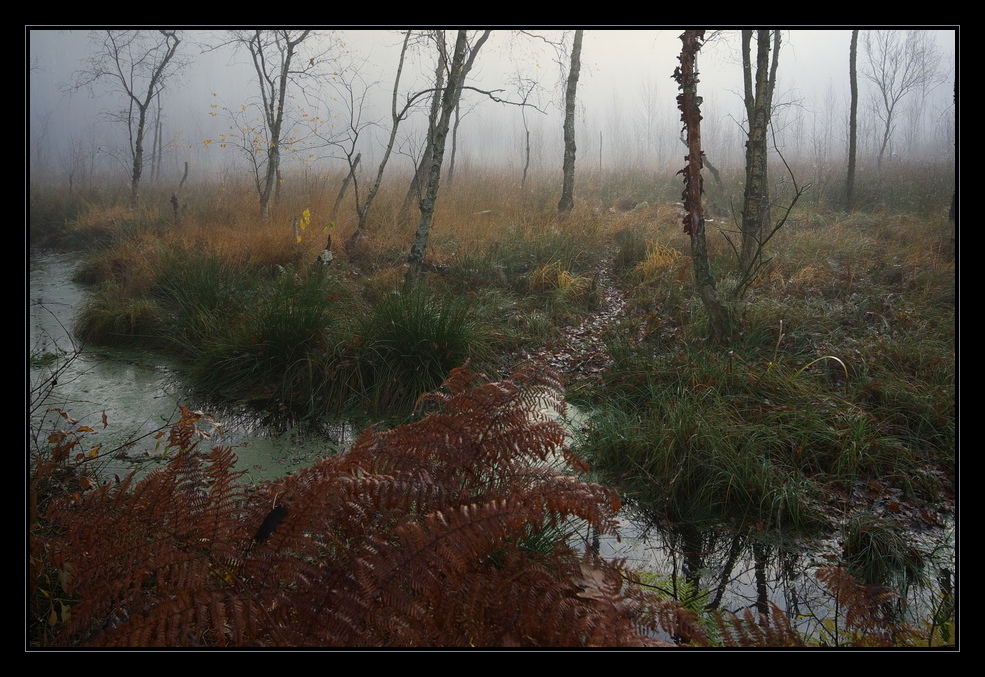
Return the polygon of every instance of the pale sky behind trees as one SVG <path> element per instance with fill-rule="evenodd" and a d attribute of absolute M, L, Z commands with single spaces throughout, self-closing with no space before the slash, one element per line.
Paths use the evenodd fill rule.
<path fill-rule="evenodd" d="M 643 167 L 680 169 L 685 149 L 678 139 L 680 126 L 673 75 L 680 49 L 680 30 L 657 27 L 650 29 L 586 29 L 578 94 L 577 135 L 579 170 Z M 91 159 L 93 173 L 127 183 L 125 127 L 106 114 L 121 108 L 121 97 L 105 88 L 68 93 L 66 88 L 92 49 L 88 28 L 27 28 L 27 73 L 26 150 L 32 177 L 63 181 L 71 164 L 82 156 Z M 163 95 L 164 137 L 168 143 L 163 176 L 176 179 L 185 160 L 192 165 L 191 180 L 248 178 L 246 160 L 229 137 L 236 132 L 229 110 L 240 112 L 259 96 L 247 55 L 230 46 L 207 49 L 224 41 L 223 30 L 188 30 L 181 47 L 188 64 L 179 76 L 170 80 Z M 791 159 L 844 165 L 847 149 L 849 28 L 805 29 L 783 30 L 774 121 L 781 149 Z M 515 80 L 519 76 L 539 83 L 530 100 L 547 114 L 528 109 L 534 170 L 560 173 L 562 152 L 561 106 L 567 63 L 545 41 L 509 29 L 497 30 L 479 54 L 469 84 L 519 102 Z M 742 75 L 738 30 L 714 32 L 699 56 L 705 151 L 721 167 L 743 161 Z M 359 146 L 366 168 L 376 166 L 390 125 L 390 100 L 402 37 L 398 30 L 342 28 L 331 32 L 346 75 L 358 74 L 357 97 L 368 86 L 363 121 L 380 123 L 363 131 Z M 957 30 L 929 29 L 940 53 L 941 84 L 910 95 L 902 102 L 892 148 L 896 161 L 954 157 L 953 84 L 956 78 Z M 463 95 L 457 154 L 460 170 L 487 168 L 522 171 L 522 133 L 520 107 L 496 103 L 475 91 Z M 325 175 L 343 172 L 339 149 L 314 141 L 299 144 L 284 159 L 285 174 Z M 321 105 L 297 96 L 295 118 L 320 116 L 322 137 L 343 131 L 347 114 L 339 92 L 321 89 Z M 869 106 L 873 87 L 861 78 L 864 56 L 860 47 L 860 163 L 874 162 L 882 129 Z M 427 111 L 423 105 L 409 119 L 398 137 L 399 153 L 392 162 L 394 171 L 410 171 L 412 155 L 421 148 Z M 422 45 L 407 58 L 398 99 L 426 87 L 433 75 L 433 50 Z M 572 32 L 533 29 L 539 35 L 570 42 Z"/>

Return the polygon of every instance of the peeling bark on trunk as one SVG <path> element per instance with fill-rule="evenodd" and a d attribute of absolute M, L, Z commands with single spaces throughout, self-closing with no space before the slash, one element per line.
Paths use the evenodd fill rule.
<path fill-rule="evenodd" d="M 709 327 L 712 339 L 720 343 L 726 342 L 731 334 L 732 315 L 730 309 L 720 299 L 709 263 L 705 235 L 701 197 L 703 192 L 701 139 L 700 134 L 700 99 L 697 95 L 696 86 L 698 81 L 695 66 L 696 55 L 701 46 L 704 30 L 688 30 L 681 37 L 683 44 L 680 60 L 681 65 L 674 74 L 682 91 L 677 98 L 686 130 L 688 150 L 687 165 L 681 172 L 684 176 L 684 190 L 682 196 L 685 205 L 684 232 L 690 235 L 695 286 L 709 317 Z"/>

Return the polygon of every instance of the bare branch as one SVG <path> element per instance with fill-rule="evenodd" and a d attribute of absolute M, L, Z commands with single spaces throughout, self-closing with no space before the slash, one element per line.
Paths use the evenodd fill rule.
<path fill-rule="evenodd" d="M 84 67 L 75 73 L 73 83 L 66 88 L 70 91 L 86 89 L 92 94 L 97 83 L 107 82 L 110 89 L 120 94 L 125 100 L 125 109 L 112 117 L 127 125 L 131 171 L 131 203 L 136 204 L 143 167 L 143 140 L 151 103 L 161 95 L 167 81 L 178 73 L 186 64 L 175 56 L 182 39 L 175 30 L 139 31 L 107 31 L 92 31 L 90 38 L 95 48 Z"/>

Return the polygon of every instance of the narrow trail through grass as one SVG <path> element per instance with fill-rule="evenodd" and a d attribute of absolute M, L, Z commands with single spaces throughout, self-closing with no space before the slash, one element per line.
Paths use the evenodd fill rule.
<path fill-rule="evenodd" d="M 627 293 L 617 285 L 612 273 L 613 252 L 609 252 L 603 258 L 594 274 L 592 283 L 598 300 L 595 308 L 580 322 L 563 328 L 560 337 L 549 342 L 536 351 L 525 352 L 523 357 L 544 363 L 561 373 L 567 382 L 579 379 L 597 378 L 611 363 L 611 357 L 604 341 L 603 333 L 627 311 Z"/>

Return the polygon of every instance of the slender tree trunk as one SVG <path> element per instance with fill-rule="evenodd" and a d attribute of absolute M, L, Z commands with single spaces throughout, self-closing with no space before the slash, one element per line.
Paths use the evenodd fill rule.
<path fill-rule="evenodd" d="M 456 105 L 454 117 L 454 124 L 451 129 L 452 137 L 451 153 L 448 174 L 448 182 L 450 186 L 453 183 L 455 170 L 455 166 L 457 146 L 457 133 L 460 122 L 460 100 Z"/>
<path fill-rule="evenodd" d="M 771 113 L 773 89 L 775 84 L 776 67 L 780 41 L 780 31 L 773 32 L 772 67 L 770 63 L 770 29 L 760 29 L 757 33 L 757 52 L 755 82 L 753 78 L 751 59 L 752 30 L 742 30 L 742 41 L 745 99 L 748 129 L 746 149 L 746 177 L 741 228 L 740 273 L 744 275 L 753 269 L 761 253 L 763 235 L 771 221 L 767 157 L 767 136 Z"/>
<path fill-rule="evenodd" d="M 524 164 L 521 181 L 521 191 L 525 190 L 525 186 L 531 159 L 531 152 L 530 133 L 528 121 L 526 115 L 526 107 L 527 101 L 535 85 L 531 85 L 524 94 L 521 109 L 521 116 L 524 132 Z"/>
<path fill-rule="evenodd" d="M 270 128 L 270 143 L 267 154 L 267 163 L 264 182 L 259 198 L 261 213 L 264 220 L 268 220 L 270 213 L 269 208 L 271 199 L 275 194 L 275 187 L 277 186 L 280 167 L 280 138 L 283 109 L 283 104 L 281 104 Z"/>
<path fill-rule="evenodd" d="M 357 153 L 354 159 L 350 159 L 350 168 L 349 172 L 344 180 L 332 209 L 332 216 L 334 218 L 338 208 L 341 203 L 350 184 L 353 180 L 361 160 L 361 153 Z M 358 192 L 357 194 L 357 203 L 358 201 Z"/>
<path fill-rule="evenodd" d="M 145 133 L 146 117 L 146 106 L 138 106 L 138 120 L 134 143 L 133 156 L 133 162 L 131 182 L 131 207 L 136 206 L 139 196 L 139 187 L 141 179 L 143 166 L 143 138 Z"/>
<path fill-rule="evenodd" d="M 521 191 L 525 189 L 525 184 L 530 163 L 531 152 L 530 139 L 530 131 L 525 127 L 525 160 L 521 182 Z"/>
<path fill-rule="evenodd" d="M 575 136 L 575 108 L 578 78 L 580 73 L 580 57 L 584 30 L 576 30 L 572 48 L 570 69 L 565 94 L 564 147 L 562 193 L 557 207 L 559 212 L 566 214 L 572 210 L 574 205 L 573 197 L 576 149 Z"/>
<path fill-rule="evenodd" d="M 683 44 L 680 60 L 681 65 L 676 74 L 682 92 L 678 97 L 678 102 L 687 131 L 688 163 L 684 170 L 685 184 L 683 196 L 686 214 L 684 218 L 684 232 L 690 235 L 695 284 L 709 317 L 710 334 L 715 342 L 726 342 L 731 333 L 732 315 L 730 309 L 720 299 L 710 266 L 706 242 L 702 202 L 703 180 L 701 175 L 702 159 L 700 128 L 700 98 L 696 93 L 697 81 L 695 65 L 696 55 L 701 46 L 704 30 L 687 30 L 681 37 Z"/>
<path fill-rule="evenodd" d="M 883 164 L 883 160 L 890 141 L 892 126 L 891 120 L 892 118 L 892 110 L 890 107 L 885 128 L 883 138 L 877 160 L 877 169 L 881 171 Z"/>
<path fill-rule="evenodd" d="M 270 216 L 270 203 L 273 192 L 273 188 L 276 181 L 277 166 L 279 163 L 279 147 L 276 145 L 271 145 L 268 149 L 268 160 L 263 187 L 259 197 L 259 203 L 262 219 L 266 221 Z"/>
<path fill-rule="evenodd" d="M 854 207 L 854 197 L 857 143 L 857 119 L 858 97 L 857 62 L 858 30 L 853 30 L 850 46 L 850 82 L 851 96 L 849 128 L 849 144 L 848 171 L 846 189 L 846 211 L 851 212 Z"/>
<path fill-rule="evenodd" d="M 158 96 L 155 114 L 155 119 L 152 125 L 153 132 L 151 146 L 150 173 L 150 178 L 152 182 L 156 182 L 159 177 L 159 173 L 161 137 L 161 100 Z"/>
<path fill-rule="evenodd" d="M 400 211 L 401 217 L 399 221 L 403 222 L 403 218 L 408 215 L 411 203 L 415 201 L 419 202 L 423 197 L 423 187 L 429 176 L 434 150 L 434 141 L 433 134 L 437 126 L 445 83 L 444 79 L 447 68 L 448 59 L 444 41 L 444 31 L 437 31 L 435 38 L 437 42 L 439 55 L 437 66 L 435 70 L 435 87 L 428 122 L 428 134 L 425 147 Z"/>
<path fill-rule="evenodd" d="M 428 181 L 425 194 L 420 203 L 421 217 L 408 259 L 409 268 L 405 280 L 405 289 L 411 288 L 416 281 L 423 263 L 424 255 L 427 247 L 440 180 L 441 168 L 451 117 L 460 98 L 464 81 L 474 62 L 475 57 L 481 47 L 488 38 L 491 31 L 484 31 L 469 51 L 467 31 L 459 29 L 447 83 L 441 96 L 440 115 L 433 133 L 433 151 Z"/>

